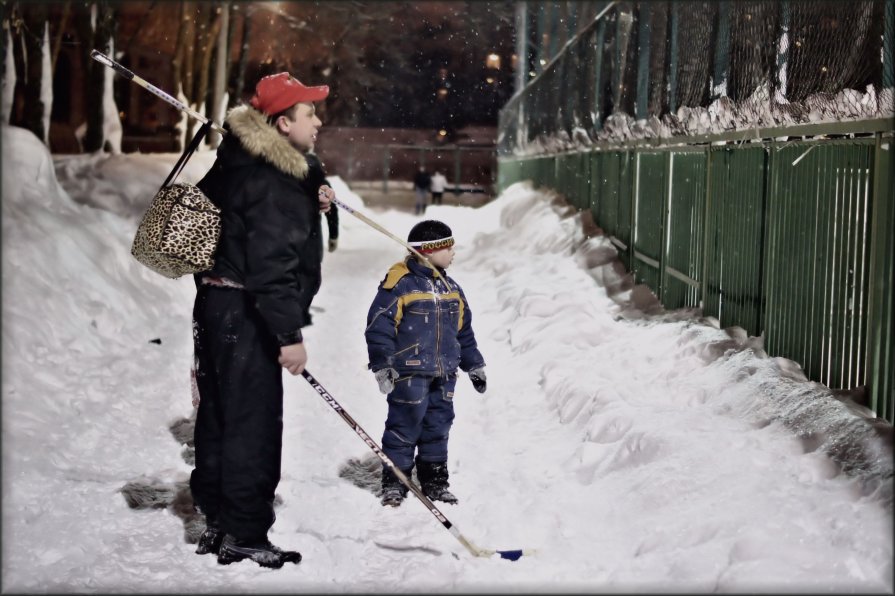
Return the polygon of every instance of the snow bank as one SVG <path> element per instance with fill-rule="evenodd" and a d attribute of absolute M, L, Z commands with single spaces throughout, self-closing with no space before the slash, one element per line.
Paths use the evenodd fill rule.
<path fill-rule="evenodd" d="M 760 428 L 772 423 L 786 425 L 802 442 L 806 450 L 827 454 L 848 472 L 860 478 L 866 493 L 880 492 L 877 496 L 887 504 L 892 504 L 892 426 L 875 418 L 875 413 L 847 399 L 839 399 L 829 387 L 808 380 L 797 363 L 784 358 L 771 357 L 763 350 L 761 338 L 749 336 L 739 327 L 719 329 L 714 318 L 696 318 L 688 308 L 667 313 L 647 286 L 635 285 L 618 260 L 615 248 L 605 235 L 585 238 L 580 215 L 560 206 L 557 195 L 533 190 L 527 182 L 511 186 L 490 208 L 501 209 L 501 230 L 480 238 L 475 248 L 484 252 L 482 264 L 504 274 L 505 253 L 514 255 L 513 262 L 534 260 L 562 280 L 563 288 L 546 296 L 533 293 L 530 285 L 504 304 L 515 323 L 508 337 L 515 350 L 531 350 L 532 339 L 556 361 L 544 370 L 545 388 L 564 422 L 575 420 L 594 435 L 605 422 L 600 405 L 608 399 L 600 390 L 583 389 L 623 385 L 630 363 L 612 345 L 604 346 L 605 337 L 618 333 L 612 329 L 619 319 L 635 323 L 624 333 L 649 337 L 647 359 L 654 363 L 655 378 L 687 378 L 690 400 L 712 403 L 712 410 L 741 417 Z M 561 270 L 568 267 L 582 267 L 600 290 L 565 286 L 574 275 Z M 588 360 L 601 360 L 602 366 L 588 366 Z"/>
<path fill-rule="evenodd" d="M 36 559 L 55 566 L 60 577 L 73 570 L 101 567 L 108 553 L 109 534 L 97 529 L 110 527 L 119 544 L 138 531 L 118 521 L 127 507 L 117 491 L 123 480 L 146 472 L 170 469 L 180 450 L 167 431 L 167 424 L 178 411 L 165 396 L 171 384 L 188 393 L 188 377 L 182 363 L 188 362 L 189 313 L 181 307 L 191 299 L 192 280 L 161 283 L 128 254 L 134 228 L 118 216 L 74 203 L 59 185 L 47 149 L 32 133 L 19 128 L 3 127 L 3 409 L 3 494 L 4 584 L 35 567 Z M 32 544 L 37 536 L 44 544 L 38 551 L 8 546 Z M 69 589 L 51 581 L 44 589 Z M 160 338 L 161 346 L 149 341 Z"/>

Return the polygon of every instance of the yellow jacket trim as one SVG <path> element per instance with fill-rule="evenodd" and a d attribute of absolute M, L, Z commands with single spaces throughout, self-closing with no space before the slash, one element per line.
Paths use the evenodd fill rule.
<path fill-rule="evenodd" d="M 421 292 L 416 292 L 403 295 L 398 298 L 395 319 L 395 328 L 399 327 L 403 314 L 404 306 L 418 301 L 425 300 L 436 301 L 434 300 L 446 301 L 456 299 L 459 305 L 459 312 L 458 331 L 462 329 L 465 304 L 460 295 L 457 291 L 440 294 L 437 296 L 430 292 L 425 293 Z"/>

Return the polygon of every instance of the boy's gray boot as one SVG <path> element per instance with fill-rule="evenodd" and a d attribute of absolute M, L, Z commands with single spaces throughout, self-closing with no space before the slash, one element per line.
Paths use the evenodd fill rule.
<path fill-rule="evenodd" d="M 217 563 L 225 565 L 248 559 L 252 560 L 263 567 L 274 568 L 280 568 L 287 562 L 298 564 L 301 560 L 301 554 L 296 551 L 285 551 L 269 542 L 266 538 L 258 540 L 240 540 L 227 533 L 222 540 L 218 554 Z"/>
<path fill-rule="evenodd" d="M 388 467 L 383 469 L 382 480 L 381 503 L 384 506 L 398 507 L 405 499 L 409 490 Z M 408 479 L 411 479 L 412 467 L 405 470 L 401 470 Z"/>
<path fill-rule="evenodd" d="M 433 501 L 439 501 L 450 504 L 456 504 L 458 501 L 457 497 L 448 490 L 449 485 L 448 478 L 449 477 L 447 462 L 428 462 L 417 460 L 417 471 L 421 489 L 428 498 Z"/>

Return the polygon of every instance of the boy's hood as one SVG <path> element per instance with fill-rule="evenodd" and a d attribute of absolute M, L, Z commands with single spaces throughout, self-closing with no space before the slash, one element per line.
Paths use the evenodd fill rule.
<path fill-rule="evenodd" d="M 426 265 L 419 263 L 410 255 L 404 261 L 396 263 L 390 268 L 382 285 L 383 289 L 391 289 L 406 275 L 412 272 L 434 278 L 435 276 L 433 269 Z M 446 273 L 444 269 L 439 268 L 439 272 L 446 277 Z"/>

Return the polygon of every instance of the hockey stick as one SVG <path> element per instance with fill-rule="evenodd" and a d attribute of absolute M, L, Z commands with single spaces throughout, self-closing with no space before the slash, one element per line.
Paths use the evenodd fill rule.
<path fill-rule="evenodd" d="M 204 124 L 210 121 L 169 94 L 149 83 L 119 63 L 95 49 L 91 53 L 92 58 L 130 80 L 141 86 L 179 110 L 185 113 Z M 365 216 L 336 198 L 332 201 L 338 206 L 374 228 L 400 243 L 407 248 L 432 269 L 436 276 L 440 278 L 450 292 L 451 286 L 437 268 L 423 255 L 405 242 Z M 211 121 L 211 126 L 218 132 L 223 135 L 228 132 L 219 125 Z"/>
<path fill-rule="evenodd" d="M 358 212 L 337 198 L 333 197 L 332 202 L 337 206 L 353 215 L 368 225 L 399 243 L 410 251 L 433 270 L 436 276 L 441 279 L 449 291 L 453 288 L 442 275 L 438 268 L 434 266 L 428 258 L 406 242 L 363 214 Z"/>
<path fill-rule="evenodd" d="M 478 548 L 462 535 L 459 531 L 425 495 L 391 460 L 378 445 L 313 376 L 305 369 L 301 374 L 320 395 L 342 418 L 393 473 L 423 504 L 454 537 L 463 544 L 471 554 L 477 557 L 490 557 L 497 554 L 503 559 L 514 561 L 525 555 L 531 555 L 535 552 L 529 549 L 507 550 L 498 550 Z"/>
<path fill-rule="evenodd" d="M 102 64 L 111 68 L 116 72 L 135 83 L 143 87 L 158 97 L 197 120 L 203 123 L 208 123 L 209 119 L 196 112 L 172 96 L 144 80 L 122 65 L 99 51 L 94 49 L 91 53 L 91 57 Z M 225 135 L 226 131 L 222 127 L 212 121 L 211 124 L 215 131 Z"/>

